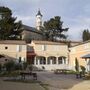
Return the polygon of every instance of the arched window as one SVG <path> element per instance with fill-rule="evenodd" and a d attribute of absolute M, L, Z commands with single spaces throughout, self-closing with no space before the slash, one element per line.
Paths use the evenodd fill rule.
<path fill-rule="evenodd" d="M 63 64 L 63 62 L 62 57 L 58 57 L 58 64 Z"/>
<path fill-rule="evenodd" d="M 66 64 L 66 57 L 65 56 L 62 56 L 58 57 L 58 64 Z"/>
<path fill-rule="evenodd" d="M 41 64 L 46 64 L 46 58 L 42 56 L 37 56 L 36 59 L 36 64 L 38 59 L 40 63 Z"/>
<path fill-rule="evenodd" d="M 47 64 L 51 64 L 50 63 L 52 60 L 52 64 L 56 64 L 56 57 L 52 56 L 50 56 L 49 58 L 48 56 Z"/>

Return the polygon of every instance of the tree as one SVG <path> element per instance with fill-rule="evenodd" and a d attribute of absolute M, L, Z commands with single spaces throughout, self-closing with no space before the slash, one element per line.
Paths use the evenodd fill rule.
<path fill-rule="evenodd" d="M 55 16 L 55 17 L 50 19 L 50 20 L 44 22 L 44 28 L 43 33 L 45 36 L 47 40 L 56 41 L 58 39 L 65 39 L 68 37 L 63 33 L 68 31 L 68 28 L 63 28 L 63 22 L 61 21 L 61 17 L 57 16 Z"/>
<path fill-rule="evenodd" d="M 85 41 L 90 40 L 90 33 L 88 29 L 85 29 L 82 34 L 82 38 L 84 42 Z"/>
<path fill-rule="evenodd" d="M 79 63 L 76 57 L 75 60 L 75 68 L 78 73 L 79 71 Z"/>
<path fill-rule="evenodd" d="M 12 17 L 12 11 L 7 7 L 0 7 L 0 40 L 4 40 L 13 39 L 20 39 L 21 35 L 20 34 L 22 31 L 21 27 L 22 29 L 22 25 L 21 21 L 16 22 L 16 20 L 17 18 Z"/>

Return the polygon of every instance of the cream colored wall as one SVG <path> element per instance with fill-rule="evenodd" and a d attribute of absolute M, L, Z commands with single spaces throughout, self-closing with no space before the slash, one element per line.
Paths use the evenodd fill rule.
<path fill-rule="evenodd" d="M 18 52 L 19 45 L 14 44 L 0 44 L 0 54 L 6 55 L 4 56 L 8 58 L 11 59 L 9 58 L 14 59 L 18 59 L 16 58 L 21 57 L 25 58 L 26 61 L 26 49 L 27 51 L 26 45 L 20 45 L 22 48 L 21 49 L 23 50 L 19 51 Z M 8 47 L 8 49 L 5 49 L 5 47 Z M 2 59 L 2 58 L 1 57 L 1 59 Z"/>
<path fill-rule="evenodd" d="M 85 55 L 90 53 L 90 43 L 86 43 L 81 45 L 80 45 L 70 48 L 70 66 L 75 66 L 75 58 L 77 58 L 79 62 L 80 65 L 86 66 L 86 62 L 85 59 L 80 58 Z"/>
<path fill-rule="evenodd" d="M 43 45 L 45 44 L 35 44 L 33 41 L 32 43 L 27 45 L 32 46 L 33 46 L 35 53 L 39 56 L 43 56 L 47 57 L 52 56 L 57 56 L 55 57 L 63 56 L 68 57 L 68 46 L 66 45 L 53 45 L 55 44 L 51 45 L 47 44 L 46 46 L 46 50 L 43 50 Z"/>
<path fill-rule="evenodd" d="M 38 55 L 47 57 L 50 56 L 56 56 L 57 57 L 62 56 L 66 56 L 67 58 L 67 46 L 62 45 L 64 46 L 60 45 L 46 45 L 46 50 L 43 50 L 43 47 L 45 46 L 41 45 L 37 44 L 39 45 L 35 45 L 34 49 L 37 54 Z"/>
<path fill-rule="evenodd" d="M 35 52 L 36 56 L 43 56 L 46 57 L 46 59 L 47 59 L 47 57 L 49 57 L 49 56 L 55 56 L 56 57 L 56 64 L 45 64 L 45 65 L 44 64 L 40 64 L 38 63 L 38 65 L 37 64 L 34 64 L 35 66 L 38 67 L 38 69 L 42 69 L 42 66 L 44 66 L 45 67 L 45 70 L 55 70 L 55 69 L 69 69 L 69 67 L 68 67 L 68 55 L 70 54 L 68 53 L 68 48 L 67 45 L 54 45 L 54 44 L 53 45 L 50 45 L 48 44 L 46 45 L 46 50 L 43 49 L 43 46 L 44 44 L 36 44 L 33 42 L 31 44 L 28 44 L 28 48 L 30 46 L 32 47 L 33 46 L 34 49 L 34 52 Z M 58 57 L 63 56 L 67 57 L 66 60 L 67 60 L 67 64 L 58 64 Z M 34 62 L 36 62 L 36 60 Z M 47 60 L 46 61 L 47 61 Z"/>

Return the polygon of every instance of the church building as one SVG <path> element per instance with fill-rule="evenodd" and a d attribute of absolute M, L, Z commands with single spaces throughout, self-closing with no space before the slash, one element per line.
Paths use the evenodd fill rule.
<path fill-rule="evenodd" d="M 39 9 L 37 14 L 36 15 L 36 26 L 34 27 L 32 27 L 25 25 L 22 26 L 23 31 L 22 34 L 22 40 L 28 41 L 35 40 L 43 40 L 44 38 L 41 31 L 40 30 L 42 26 L 42 16 L 43 16 L 40 11 L 40 9 Z"/>

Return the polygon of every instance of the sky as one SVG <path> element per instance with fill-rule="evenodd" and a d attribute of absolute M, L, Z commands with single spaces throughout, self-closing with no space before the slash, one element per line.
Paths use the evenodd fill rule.
<path fill-rule="evenodd" d="M 55 16 L 59 16 L 61 17 L 61 21 L 63 21 L 63 25 L 64 29 L 66 26 L 66 28 L 68 27 L 69 29 L 67 33 L 69 37 L 67 38 L 73 40 L 74 40 L 78 41 L 76 40 L 81 40 L 83 30 L 86 29 L 90 29 L 90 0 L 0 0 L 0 6 L 4 6 L 9 7 L 12 11 L 14 17 L 17 17 L 17 20 L 22 20 L 23 24 L 30 26 L 35 27 L 35 20 L 38 9 L 40 8 L 41 12 L 43 16 L 43 21 L 46 21 Z"/>

